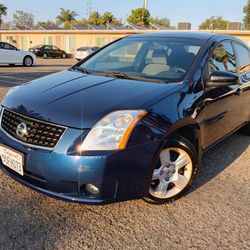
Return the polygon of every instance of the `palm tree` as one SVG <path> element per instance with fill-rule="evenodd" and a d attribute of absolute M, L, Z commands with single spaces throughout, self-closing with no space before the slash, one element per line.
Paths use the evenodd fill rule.
<path fill-rule="evenodd" d="M 105 12 L 103 15 L 103 22 L 104 24 L 108 23 L 112 23 L 114 20 L 114 15 L 110 12 Z"/>
<path fill-rule="evenodd" d="M 96 25 L 100 25 L 101 23 L 101 14 L 100 16 L 99 12 L 92 12 L 90 16 L 90 23 Z"/>
<path fill-rule="evenodd" d="M 6 16 L 7 14 L 7 7 L 2 4 L 0 4 L 0 28 L 2 24 L 2 16 Z"/>
<path fill-rule="evenodd" d="M 57 16 L 56 19 L 57 24 L 62 25 L 66 28 L 69 28 L 71 22 L 77 19 L 74 18 L 79 15 L 74 11 L 66 10 L 63 8 L 61 8 L 60 15 Z"/>

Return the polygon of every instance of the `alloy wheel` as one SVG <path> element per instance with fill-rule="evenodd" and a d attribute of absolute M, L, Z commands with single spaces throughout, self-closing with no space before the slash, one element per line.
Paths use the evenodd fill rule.
<path fill-rule="evenodd" d="M 33 61 L 31 57 L 26 57 L 24 60 L 24 65 L 28 67 L 30 67 L 33 63 Z"/>
<path fill-rule="evenodd" d="M 161 151 L 160 153 L 158 166 L 154 170 L 152 180 L 149 192 L 152 196 L 158 199 L 167 199 L 175 196 L 179 194 L 189 183 L 192 177 L 193 165 L 191 158 L 188 153 L 184 150 L 180 148 L 174 147 L 170 147 L 172 148 L 167 148 Z"/>

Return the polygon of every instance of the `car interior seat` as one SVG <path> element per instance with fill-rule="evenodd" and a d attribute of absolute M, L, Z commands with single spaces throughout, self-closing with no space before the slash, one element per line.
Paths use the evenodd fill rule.
<path fill-rule="evenodd" d="M 162 72 L 168 71 L 170 68 L 169 64 L 168 66 L 167 63 L 167 56 L 166 51 L 162 49 L 163 50 L 155 50 L 152 55 L 152 62 L 146 66 L 143 70 L 144 75 L 145 74 L 154 76 Z"/>

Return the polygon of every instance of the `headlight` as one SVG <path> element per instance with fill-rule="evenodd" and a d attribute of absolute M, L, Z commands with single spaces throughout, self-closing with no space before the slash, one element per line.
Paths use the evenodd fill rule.
<path fill-rule="evenodd" d="M 87 151 L 108 150 L 113 150 L 124 149 L 126 146 L 129 138 L 135 126 L 140 119 L 145 116 L 147 112 L 143 110 L 126 110 L 122 111 L 116 111 L 109 114 L 99 121 L 91 130 L 80 147 L 80 151 Z"/>

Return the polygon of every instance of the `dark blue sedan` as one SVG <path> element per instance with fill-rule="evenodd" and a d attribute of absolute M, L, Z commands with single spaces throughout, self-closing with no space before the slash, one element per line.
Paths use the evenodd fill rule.
<path fill-rule="evenodd" d="M 159 203 L 171 201 L 183 195 L 193 181 L 201 162 L 203 152 L 238 129 L 250 136 L 250 64 L 249 49 L 245 43 L 231 36 L 202 33 L 169 32 L 138 35 L 123 38 L 104 47 L 65 71 L 44 77 L 21 86 L 10 89 L 0 106 L 0 168 L 14 179 L 27 186 L 51 196 L 75 202 L 97 204 L 145 197 L 149 200 Z"/>

